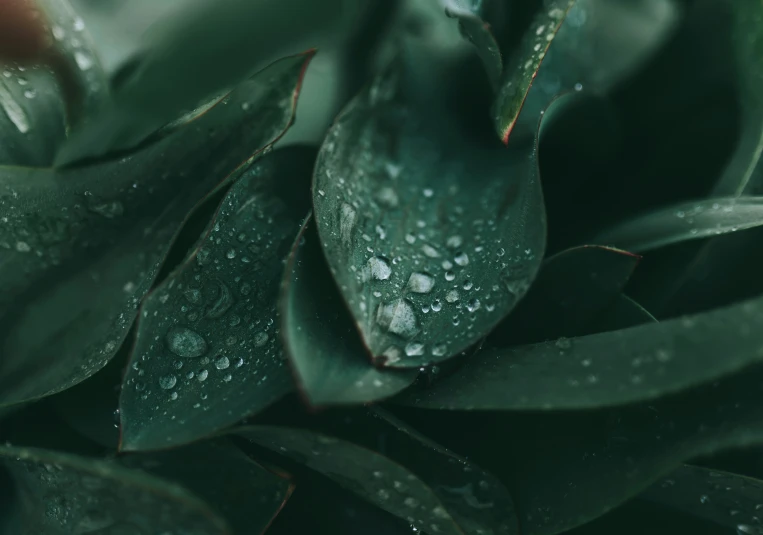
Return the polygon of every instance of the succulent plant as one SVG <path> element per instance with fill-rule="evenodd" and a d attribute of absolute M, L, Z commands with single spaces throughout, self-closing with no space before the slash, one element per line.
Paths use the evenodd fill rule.
<path fill-rule="evenodd" d="M 252 2 L 184 0 L 8 0 L 0 3 L 0 442 L 0 534 L 190 535 L 328 533 L 499 535 L 702 533 L 763 534 L 763 289 L 757 243 L 763 222 L 763 4 L 758 0 L 277 0 Z"/>

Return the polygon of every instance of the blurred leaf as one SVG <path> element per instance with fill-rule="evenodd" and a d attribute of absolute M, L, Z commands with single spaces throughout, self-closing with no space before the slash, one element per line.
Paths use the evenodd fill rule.
<path fill-rule="evenodd" d="M 763 197 L 734 197 L 730 198 L 714 198 L 684 203 L 657 211 L 632 219 L 603 232 L 596 237 L 595 242 L 611 244 L 630 250 L 643 252 L 688 240 L 705 238 L 751 228 L 763 225 Z"/>
<path fill-rule="evenodd" d="M 287 368 L 277 330 L 277 298 L 284 261 L 310 204 L 309 183 L 314 157 L 313 149 L 291 148 L 269 154 L 241 171 L 196 245 L 184 262 L 146 298 L 141 311 L 131 363 L 125 374 L 120 402 L 122 425 L 121 450 L 155 449 L 186 443 L 211 434 L 263 409 L 292 389 L 291 377 Z"/>
<path fill-rule="evenodd" d="M 639 261 L 639 256 L 620 250 L 599 246 L 581 246 L 558 253 L 543 262 L 536 279 L 525 297 L 516 308 L 488 337 L 488 344 L 504 346 L 530 343 L 584 334 L 582 330 L 604 309 L 617 299 Z"/>
<path fill-rule="evenodd" d="M 99 157 L 136 146 L 160 127 L 212 97 L 231 88 L 256 69 L 261 69 L 276 58 L 313 47 L 320 34 L 341 34 L 363 8 L 364 3 L 346 0 L 330 0 L 317 3 L 303 0 L 261 0 L 254 2 L 227 0 L 210 3 L 198 0 L 179 3 L 147 28 L 139 48 L 119 66 L 119 70 L 111 74 L 110 81 L 112 102 L 85 128 L 76 130 L 55 161 L 59 165 L 66 165 L 90 157 Z M 146 19 L 156 18 L 155 2 L 142 2 Z M 203 48 L 204 54 L 199 55 L 199 47 Z"/>
<path fill-rule="evenodd" d="M 309 54 L 284 59 L 273 67 L 279 76 L 263 87 L 263 79 L 271 78 L 270 68 L 242 85 L 222 102 L 165 139 L 127 158 L 87 167 L 64 170 L 0 168 L 0 177 L 5 187 L 0 203 L 5 219 L 0 235 L 0 292 L 3 315 L 0 319 L 2 345 L 0 367 L 0 406 L 44 396 L 70 387 L 102 368 L 118 349 L 131 326 L 140 300 L 147 293 L 174 237 L 191 210 L 211 192 L 223 185 L 232 171 L 274 142 L 292 122 L 299 81 L 310 58 Z"/>
<path fill-rule="evenodd" d="M 458 410 L 578 409 L 611 406 L 652 399 L 683 390 L 735 373 L 763 360 L 763 299 L 758 298 L 726 308 L 658 323 L 651 323 L 621 330 L 518 347 L 497 347 L 485 349 L 472 357 L 456 372 L 425 392 L 413 392 L 404 395 L 407 403 L 417 407 Z"/>
<path fill-rule="evenodd" d="M 543 60 L 556 34 L 575 0 L 549 0 L 535 17 L 518 50 L 508 61 L 497 97 L 493 107 L 493 114 L 496 131 L 504 143 L 508 144 L 510 134 L 514 128 L 526 99 Z M 532 128 L 537 117 L 535 114 L 524 114 L 525 120 Z M 546 107 L 556 95 L 551 95 L 542 107 Z"/>
<path fill-rule="evenodd" d="M 413 424 L 426 431 L 437 430 L 433 437 L 463 453 L 499 477 L 508 486 L 517 505 L 523 535 L 553 535 L 589 521 L 630 499 L 689 459 L 729 448 L 763 443 L 763 405 L 760 400 L 763 389 L 763 368 L 758 368 L 676 396 L 623 408 L 558 412 L 493 413 L 483 412 L 442 413 L 437 411 L 418 411 Z"/>
<path fill-rule="evenodd" d="M 225 519 L 235 534 L 259 534 L 264 532 L 289 498 L 293 489 L 289 480 L 270 471 L 250 459 L 239 449 L 222 438 L 167 451 L 120 457 L 119 463 L 131 469 L 139 469 L 167 480 L 179 482 L 187 489 L 204 500 L 218 514 Z"/>
<path fill-rule="evenodd" d="M 638 498 L 675 509 L 726 528 L 731 532 L 735 529 L 738 535 L 763 535 L 760 517 L 763 501 L 763 482 L 757 479 L 735 474 L 694 466 L 684 465 L 670 473 L 662 480 L 654 484 L 642 493 Z"/>
<path fill-rule="evenodd" d="M 285 271 L 281 294 L 283 330 L 288 356 L 302 394 L 310 404 L 316 406 L 336 404 L 366 403 L 392 396 L 412 384 L 417 377 L 417 370 L 400 370 L 378 369 L 373 366 L 334 283 L 322 252 L 312 220 L 308 220 L 298 238 Z"/>
<path fill-rule="evenodd" d="M 190 535 L 230 534 L 226 522 L 209 508 L 206 504 L 180 486 L 136 470 L 126 469 L 115 463 L 51 451 L 28 448 L 0 447 L 0 456 L 14 478 L 20 496 L 22 535 L 78 533 L 128 533 L 138 535 L 147 535 L 167 531 L 181 531 Z"/>
<path fill-rule="evenodd" d="M 463 534 L 481 532 L 503 534 L 518 533 L 510 495 L 496 479 L 468 461 L 435 444 L 391 416 L 378 412 L 376 416 L 363 414 L 359 419 L 349 418 L 346 425 L 339 424 L 334 434 L 348 434 L 351 438 L 345 439 L 303 429 L 262 426 L 241 428 L 237 432 L 255 443 L 292 459 L 332 479 L 347 489 L 384 510 L 409 522 L 418 528 L 429 533 Z"/>
<path fill-rule="evenodd" d="M 276 303 L 282 267 L 300 223 L 309 209 L 309 182 L 315 151 L 306 147 L 292 147 L 269 154 L 247 169 L 242 168 L 220 206 L 186 259 L 146 300 L 140 320 L 132 367 L 125 378 L 126 389 L 121 397 L 128 447 L 152 447 L 169 442 L 183 442 L 214 431 L 264 407 L 291 389 L 289 374 L 285 367 L 278 333 Z M 176 415 L 193 414 L 193 424 L 173 424 Z M 195 411 L 210 392 L 218 410 L 206 402 L 203 411 Z M 249 379 L 258 379 L 257 388 L 241 388 Z M 144 401 L 161 395 L 159 407 Z M 180 435 L 168 435 L 168 429 L 173 429 Z"/>
<path fill-rule="evenodd" d="M 506 149 L 486 134 L 489 127 L 473 132 L 458 124 L 457 116 L 439 108 L 441 95 L 430 99 L 420 91 L 436 81 L 428 80 L 419 85 L 422 74 L 415 69 L 416 63 L 408 63 L 409 69 L 390 69 L 348 105 L 327 136 L 315 167 L 313 191 L 317 227 L 329 265 L 366 344 L 378 363 L 391 367 L 410 368 L 445 360 L 473 344 L 507 314 L 526 292 L 540 264 L 544 249 L 545 221 L 536 157 L 536 142 L 520 143 Z M 446 83 L 459 73 L 451 70 L 439 83 Z M 402 61 L 416 61 L 418 49 Z"/>

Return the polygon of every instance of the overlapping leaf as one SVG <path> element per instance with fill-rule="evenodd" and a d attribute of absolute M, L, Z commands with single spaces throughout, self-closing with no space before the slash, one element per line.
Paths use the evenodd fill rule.
<path fill-rule="evenodd" d="M 392 417 L 380 412 L 377 417 L 366 415 L 349 418 L 348 424 L 335 426 L 333 436 L 304 429 L 263 426 L 241 428 L 238 433 L 257 444 L 297 461 L 335 481 L 348 490 L 390 513 L 406 520 L 421 531 L 459 535 L 475 533 L 515 534 L 517 530 L 511 499 L 504 487 L 492 476 L 470 462 L 435 444 Z M 383 454 L 376 451 L 376 440 L 383 435 Z M 344 431 L 351 439 L 338 438 Z"/>
<path fill-rule="evenodd" d="M 330 267 L 365 342 L 374 357 L 385 366 L 408 368 L 447 359 L 477 341 L 510 311 L 527 290 L 540 263 L 545 245 L 545 219 L 537 167 L 535 143 L 521 144 L 506 149 L 468 134 L 432 102 L 421 101 L 412 67 L 402 67 L 415 60 L 405 56 L 349 104 L 330 131 L 317 160 L 313 188 L 316 224 Z M 447 75 L 439 82 L 431 80 L 427 83 L 447 83 Z"/>
<path fill-rule="evenodd" d="M 300 80 L 311 54 L 284 59 L 240 86 L 222 102 L 166 138 L 126 158 L 82 168 L 64 170 L 0 167 L 0 181 L 3 189 L 0 204 L 5 219 L 0 232 L 0 294 L 1 324 L 0 404 L 10 404 L 66 389 L 100 369 L 115 353 L 131 325 L 141 298 L 147 293 L 177 230 L 195 205 L 224 182 L 228 175 L 257 151 L 273 142 L 291 123 Z"/>
<path fill-rule="evenodd" d="M 738 535 L 760 535 L 763 531 L 760 518 L 763 501 L 763 482 L 757 479 L 721 471 L 696 466 L 684 465 L 670 473 L 664 478 L 653 485 L 640 495 L 640 499 L 676 509 L 727 529 L 730 534 L 734 529 Z"/>
<path fill-rule="evenodd" d="M 593 320 L 617 299 L 639 261 L 640 257 L 624 251 L 600 246 L 581 246 L 561 252 L 546 259 L 542 265 L 537 277 L 524 300 L 488 337 L 488 345 L 507 346 L 585 334 L 586 329 Z"/>
<path fill-rule="evenodd" d="M 125 376 L 120 403 L 122 423 L 122 449 L 152 449 L 188 442 L 210 434 L 264 408 L 291 390 L 292 383 L 278 332 L 277 300 L 283 264 L 310 204 L 309 184 L 314 156 L 313 150 L 294 148 L 269 154 L 242 172 L 223 200 L 218 211 L 189 257 L 158 287 L 148 296 L 142 308 L 130 365 Z"/>
<path fill-rule="evenodd" d="M 392 396 L 412 384 L 417 377 L 417 370 L 401 370 L 379 369 L 373 366 L 335 285 L 331 281 L 331 274 L 327 266 L 312 221 L 308 221 L 299 236 L 286 268 L 281 292 L 283 331 L 288 355 L 302 393 L 311 405 L 365 403 Z"/>

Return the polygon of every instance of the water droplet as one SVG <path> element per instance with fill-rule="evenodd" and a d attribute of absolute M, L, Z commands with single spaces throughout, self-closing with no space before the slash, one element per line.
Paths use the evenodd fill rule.
<path fill-rule="evenodd" d="M 419 502 L 415 498 L 411 497 L 406 497 L 403 503 L 408 507 L 414 508 L 418 506 Z"/>
<path fill-rule="evenodd" d="M 763 527 L 749 525 L 747 524 L 738 524 L 737 527 L 737 535 L 763 535 Z"/>
<path fill-rule="evenodd" d="M 16 102 L 11 93 L 7 90 L 3 84 L 0 84 L 0 107 L 2 107 L 8 117 L 22 135 L 26 133 L 30 130 L 30 125 L 29 120 L 22 107 Z"/>
<path fill-rule="evenodd" d="M 464 252 L 460 252 L 455 256 L 454 260 L 456 264 L 463 267 L 469 264 L 469 260 L 468 255 Z"/>
<path fill-rule="evenodd" d="M 93 61 L 91 57 L 87 54 L 80 50 L 74 52 L 74 56 L 76 63 L 80 70 L 85 71 L 89 70 L 93 65 Z"/>
<path fill-rule="evenodd" d="M 432 355 L 435 356 L 440 357 L 445 355 L 447 351 L 447 346 L 444 344 L 438 344 L 434 346 L 433 347 L 431 351 Z"/>
<path fill-rule="evenodd" d="M 208 371 L 207 369 L 203 369 L 199 371 L 197 375 L 197 379 L 201 382 L 205 381 L 208 377 Z"/>
<path fill-rule="evenodd" d="M 705 504 L 709 502 L 710 500 L 709 496 L 705 495 L 702 495 L 700 498 L 700 502 L 703 504 Z"/>
<path fill-rule="evenodd" d="M 422 244 L 422 251 L 427 257 L 432 258 L 437 258 L 441 256 L 439 252 L 435 248 L 428 244 L 424 244 L 423 246 Z"/>
<path fill-rule="evenodd" d="M 234 248 L 230 248 L 226 253 L 226 257 L 229 259 L 234 259 L 236 255 L 236 251 Z"/>
<path fill-rule="evenodd" d="M 233 295 L 227 285 L 218 279 L 212 279 L 217 288 L 217 296 L 214 302 L 206 310 L 205 315 L 210 318 L 218 318 L 223 316 L 234 303 Z"/>
<path fill-rule="evenodd" d="M 208 265 L 211 261 L 211 252 L 207 247 L 202 247 L 197 251 L 196 257 L 197 263 L 201 266 Z"/>
<path fill-rule="evenodd" d="M 410 277 L 406 288 L 411 292 L 425 294 L 431 291 L 435 283 L 435 278 L 428 274 L 419 272 L 413 272 Z"/>
<path fill-rule="evenodd" d="M 178 356 L 186 358 L 196 358 L 201 356 L 207 351 L 208 347 L 204 338 L 196 332 L 186 327 L 173 327 L 167 332 L 166 339 L 167 346 L 170 351 Z"/>
<path fill-rule="evenodd" d="M 215 362 L 215 366 L 218 370 L 222 370 L 227 369 L 230 365 L 229 359 L 225 356 L 220 356 Z"/>
<path fill-rule="evenodd" d="M 64 39 L 65 35 L 65 31 L 62 27 L 57 25 L 53 25 L 51 29 L 54 38 L 58 41 L 60 41 Z"/>
<path fill-rule="evenodd" d="M 376 200 L 381 204 L 390 208 L 396 208 L 399 202 L 398 196 L 396 192 L 393 188 L 389 187 L 384 187 L 379 190 L 376 194 Z"/>
<path fill-rule="evenodd" d="M 37 94 L 35 90 L 31 89 L 30 90 L 26 90 L 23 94 L 25 98 L 30 99 L 30 100 L 36 98 Z"/>
<path fill-rule="evenodd" d="M 31 248 L 26 242 L 22 241 L 18 241 L 15 247 L 18 252 L 22 252 L 26 253 L 31 251 Z"/>
<path fill-rule="evenodd" d="M 473 284 L 471 281 L 467 279 L 463 284 L 463 289 L 469 291 L 467 290 L 471 290 L 473 286 Z"/>
<path fill-rule="evenodd" d="M 405 237 L 405 241 L 409 244 L 414 244 L 416 240 L 416 236 L 410 233 L 407 233 Z"/>
<path fill-rule="evenodd" d="M 187 301 L 192 304 L 198 304 L 201 300 L 202 296 L 200 290 L 196 289 L 187 289 L 183 294 Z"/>
<path fill-rule="evenodd" d="M 73 28 L 76 32 L 80 32 L 84 30 L 85 29 L 85 25 L 84 20 L 78 17 L 74 19 L 73 24 Z"/>
<path fill-rule="evenodd" d="M 176 375 L 170 374 L 162 376 L 159 380 L 159 384 L 162 389 L 168 390 L 173 388 L 177 384 L 177 380 Z"/>
<path fill-rule="evenodd" d="M 571 348 L 571 342 L 568 338 L 562 337 L 556 340 L 555 345 L 555 346 L 561 350 L 566 350 L 570 348 Z"/>
<path fill-rule="evenodd" d="M 480 308 L 480 301 L 477 299 L 471 299 L 467 304 L 467 310 L 470 312 L 474 312 Z"/>
<path fill-rule="evenodd" d="M 390 278 L 392 271 L 388 261 L 382 257 L 372 257 L 368 259 L 367 265 L 370 276 L 377 280 L 386 280 Z"/>
<path fill-rule="evenodd" d="M 460 235 L 456 235 L 449 237 L 446 242 L 446 244 L 449 248 L 454 249 L 458 248 L 459 247 L 463 244 L 463 239 Z"/>
<path fill-rule="evenodd" d="M 441 311 L 442 307 L 442 304 L 440 300 L 435 300 L 431 305 L 431 309 L 433 312 L 437 312 Z"/>
<path fill-rule="evenodd" d="M 256 347 L 260 347 L 264 346 L 267 342 L 269 338 L 268 334 L 263 331 L 261 331 L 254 335 L 254 343 Z"/>
<path fill-rule="evenodd" d="M 385 501 L 389 498 L 390 494 L 389 493 L 386 489 L 379 489 L 377 492 L 378 498 L 384 501 Z"/>
<path fill-rule="evenodd" d="M 344 244 L 349 244 L 351 240 L 353 231 L 357 218 L 357 214 L 354 208 L 350 205 L 344 202 L 341 207 L 339 224 L 340 222 L 340 238 Z"/>
<path fill-rule="evenodd" d="M 407 344 L 405 348 L 405 352 L 407 356 L 420 356 L 424 354 L 425 348 L 424 344 L 417 342 L 412 342 Z"/>
<path fill-rule="evenodd" d="M 385 328 L 390 332 L 406 338 L 412 337 L 417 331 L 417 318 L 413 307 L 411 303 L 404 299 L 399 299 L 388 303 L 380 304 L 377 311 L 376 321 L 381 327 Z"/>
<path fill-rule="evenodd" d="M 458 291 L 454 289 L 455 290 L 452 290 L 447 293 L 445 298 L 448 303 L 453 303 L 458 301 L 460 296 L 459 295 Z"/>

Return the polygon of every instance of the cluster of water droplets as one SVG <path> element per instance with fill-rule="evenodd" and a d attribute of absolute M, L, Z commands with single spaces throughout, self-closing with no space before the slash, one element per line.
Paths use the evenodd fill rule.
<path fill-rule="evenodd" d="M 384 159 L 385 147 L 372 127 L 352 140 L 352 166 L 346 167 L 343 126 L 341 122 L 333 128 L 323 149 L 316 191 L 316 204 L 319 226 L 327 222 L 332 243 L 323 235 L 330 265 L 367 340 L 380 358 L 392 363 L 407 358 L 422 362 L 448 356 L 462 349 L 466 338 L 478 338 L 468 332 L 495 319 L 504 307 L 526 291 L 531 273 L 527 265 L 535 260 L 535 252 L 518 240 L 510 241 L 505 228 L 512 214 L 501 213 L 498 201 L 507 197 L 505 178 L 481 185 L 481 195 L 476 195 L 461 175 L 460 162 L 449 163 L 426 139 L 407 139 L 410 150 L 418 154 L 417 158 Z M 323 216 L 322 209 L 334 212 Z"/>

